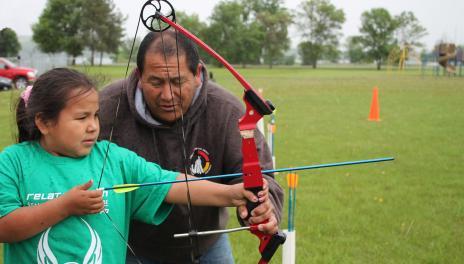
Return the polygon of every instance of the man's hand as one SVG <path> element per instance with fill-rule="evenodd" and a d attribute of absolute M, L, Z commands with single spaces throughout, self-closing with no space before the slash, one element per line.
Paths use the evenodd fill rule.
<path fill-rule="evenodd" d="M 258 229 L 263 232 L 267 234 L 275 234 L 278 230 L 278 223 L 276 217 L 274 213 L 274 206 L 269 198 L 269 194 L 268 183 L 264 178 L 264 183 L 262 191 L 258 193 L 258 196 L 260 204 L 251 212 L 251 216 L 248 220 L 248 224 L 252 225 L 254 224 L 258 224 Z M 244 219 L 247 217 L 248 213 L 246 206 L 242 205 L 237 208 L 239 214 L 242 219 Z M 266 221 L 268 222 L 261 224 L 259 224 Z"/>

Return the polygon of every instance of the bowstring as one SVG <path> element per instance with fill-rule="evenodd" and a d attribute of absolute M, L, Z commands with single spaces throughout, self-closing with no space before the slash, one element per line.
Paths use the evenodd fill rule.
<path fill-rule="evenodd" d="M 180 68 L 179 53 L 178 36 L 178 32 L 176 28 L 175 32 L 176 40 L 176 53 L 178 73 L 178 83 L 180 91 L 180 100 L 181 108 L 180 106 L 181 116 L 181 128 L 183 144 L 183 154 L 184 162 L 183 162 L 185 174 L 184 173 L 187 189 L 188 205 L 191 209 L 192 206 L 189 188 L 189 182 L 187 178 L 187 174 L 188 170 L 187 164 L 188 158 L 187 160 L 186 145 L 186 138 L 184 126 L 185 122 L 184 121 L 184 116 L 182 106 L 182 93 L 180 75 Z M 192 252 L 192 257 L 199 255 L 198 237 L 196 236 L 190 240 L 194 239 L 195 250 L 193 254 Z M 189 218 L 189 223 L 190 221 L 194 227 L 195 225 L 194 220 L 194 214 L 192 209 L 189 213 L 190 213 L 192 219 Z M 188 227 L 192 230 L 196 231 L 193 227 Z"/>
<path fill-rule="evenodd" d="M 166 47 L 165 46 L 164 39 L 161 27 L 161 22 L 162 21 L 158 20 L 160 31 L 160 35 L 163 48 L 163 53 L 166 69 L 169 87 L 171 95 L 171 102 L 174 109 L 174 118 L 177 124 L 180 122 L 180 125 L 176 125 L 178 130 L 178 134 L 182 145 L 182 155 L 184 170 L 184 176 L 185 182 L 187 189 L 187 196 L 188 219 L 189 231 L 194 231 L 194 216 L 192 208 L 191 197 L 190 193 L 188 177 L 187 178 L 188 170 L 187 164 L 186 143 L 186 139 L 184 125 L 184 115 L 182 105 L 182 92 L 180 76 L 180 62 L 179 58 L 178 37 L 178 31 L 175 29 L 176 54 L 177 64 L 178 78 L 177 78 L 179 90 L 180 103 L 180 119 L 177 118 L 176 108 L 174 100 L 174 95 L 171 83 L 171 79 L 167 63 Z M 198 238 L 189 237 L 190 244 L 193 249 L 190 255 L 192 263 L 197 263 L 196 255 L 197 257 L 199 252 L 198 242 Z"/>
<path fill-rule="evenodd" d="M 113 134 L 115 125 L 117 121 L 121 100 L 125 90 L 126 90 L 126 86 L 129 81 L 127 79 L 129 69 L 135 43 L 140 24 L 141 18 L 139 18 L 137 25 L 136 30 L 131 47 L 128 61 L 126 67 L 125 73 L 124 80 L 120 93 L 118 97 L 115 114 L 112 121 L 112 125 L 110 131 L 109 137 L 108 139 L 109 143 L 112 143 Z M 139 258 L 135 253 L 135 252 L 121 231 L 117 226 L 110 216 L 107 211 L 103 210 L 104 213 L 115 229 L 120 237 L 124 242 L 126 246 L 134 257 L 135 257 L 138 264 L 143 264 Z M 105 151 L 105 154 L 100 176 L 97 187 L 98 190 L 100 187 L 105 168 L 107 163 L 110 145 L 108 144 Z"/>

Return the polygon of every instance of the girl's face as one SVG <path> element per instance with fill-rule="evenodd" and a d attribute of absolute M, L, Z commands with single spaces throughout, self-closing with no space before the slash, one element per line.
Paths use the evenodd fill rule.
<path fill-rule="evenodd" d="M 94 88 L 82 94 L 78 95 L 81 89 L 76 89 L 72 91 L 64 109 L 60 113 L 56 122 L 49 121 L 44 122 L 36 117 L 36 122 L 42 134 L 40 141 L 43 148 L 50 153 L 57 156 L 77 157 L 81 157 L 89 154 L 99 135 L 99 117 L 98 119 L 99 106 L 98 93 Z"/>

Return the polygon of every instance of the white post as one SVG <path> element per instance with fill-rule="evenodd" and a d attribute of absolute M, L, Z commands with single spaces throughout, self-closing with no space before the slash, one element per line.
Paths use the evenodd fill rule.
<path fill-rule="evenodd" d="M 285 264 L 295 264 L 296 256 L 296 232 L 294 229 L 293 231 L 283 230 L 283 232 L 287 235 L 286 240 L 283 246 L 282 263 Z"/>
<path fill-rule="evenodd" d="M 274 140 L 275 132 L 276 128 L 275 119 L 275 114 L 276 113 L 272 114 L 268 124 L 267 125 L 267 135 L 266 140 L 267 138 L 267 143 L 270 149 L 272 157 L 273 167 L 276 168 L 276 164 Z M 274 173 L 277 174 L 279 173 Z"/>

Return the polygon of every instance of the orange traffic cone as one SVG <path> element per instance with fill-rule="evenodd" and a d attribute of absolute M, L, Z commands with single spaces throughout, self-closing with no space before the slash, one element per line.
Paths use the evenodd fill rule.
<path fill-rule="evenodd" d="M 368 120 L 371 121 L 380 121 L 380 111 L 378 95 L 378 88 L 376 87 L 374 87 L 373 91 L 373 95 L 371 105 L 370 112 Z"/>

